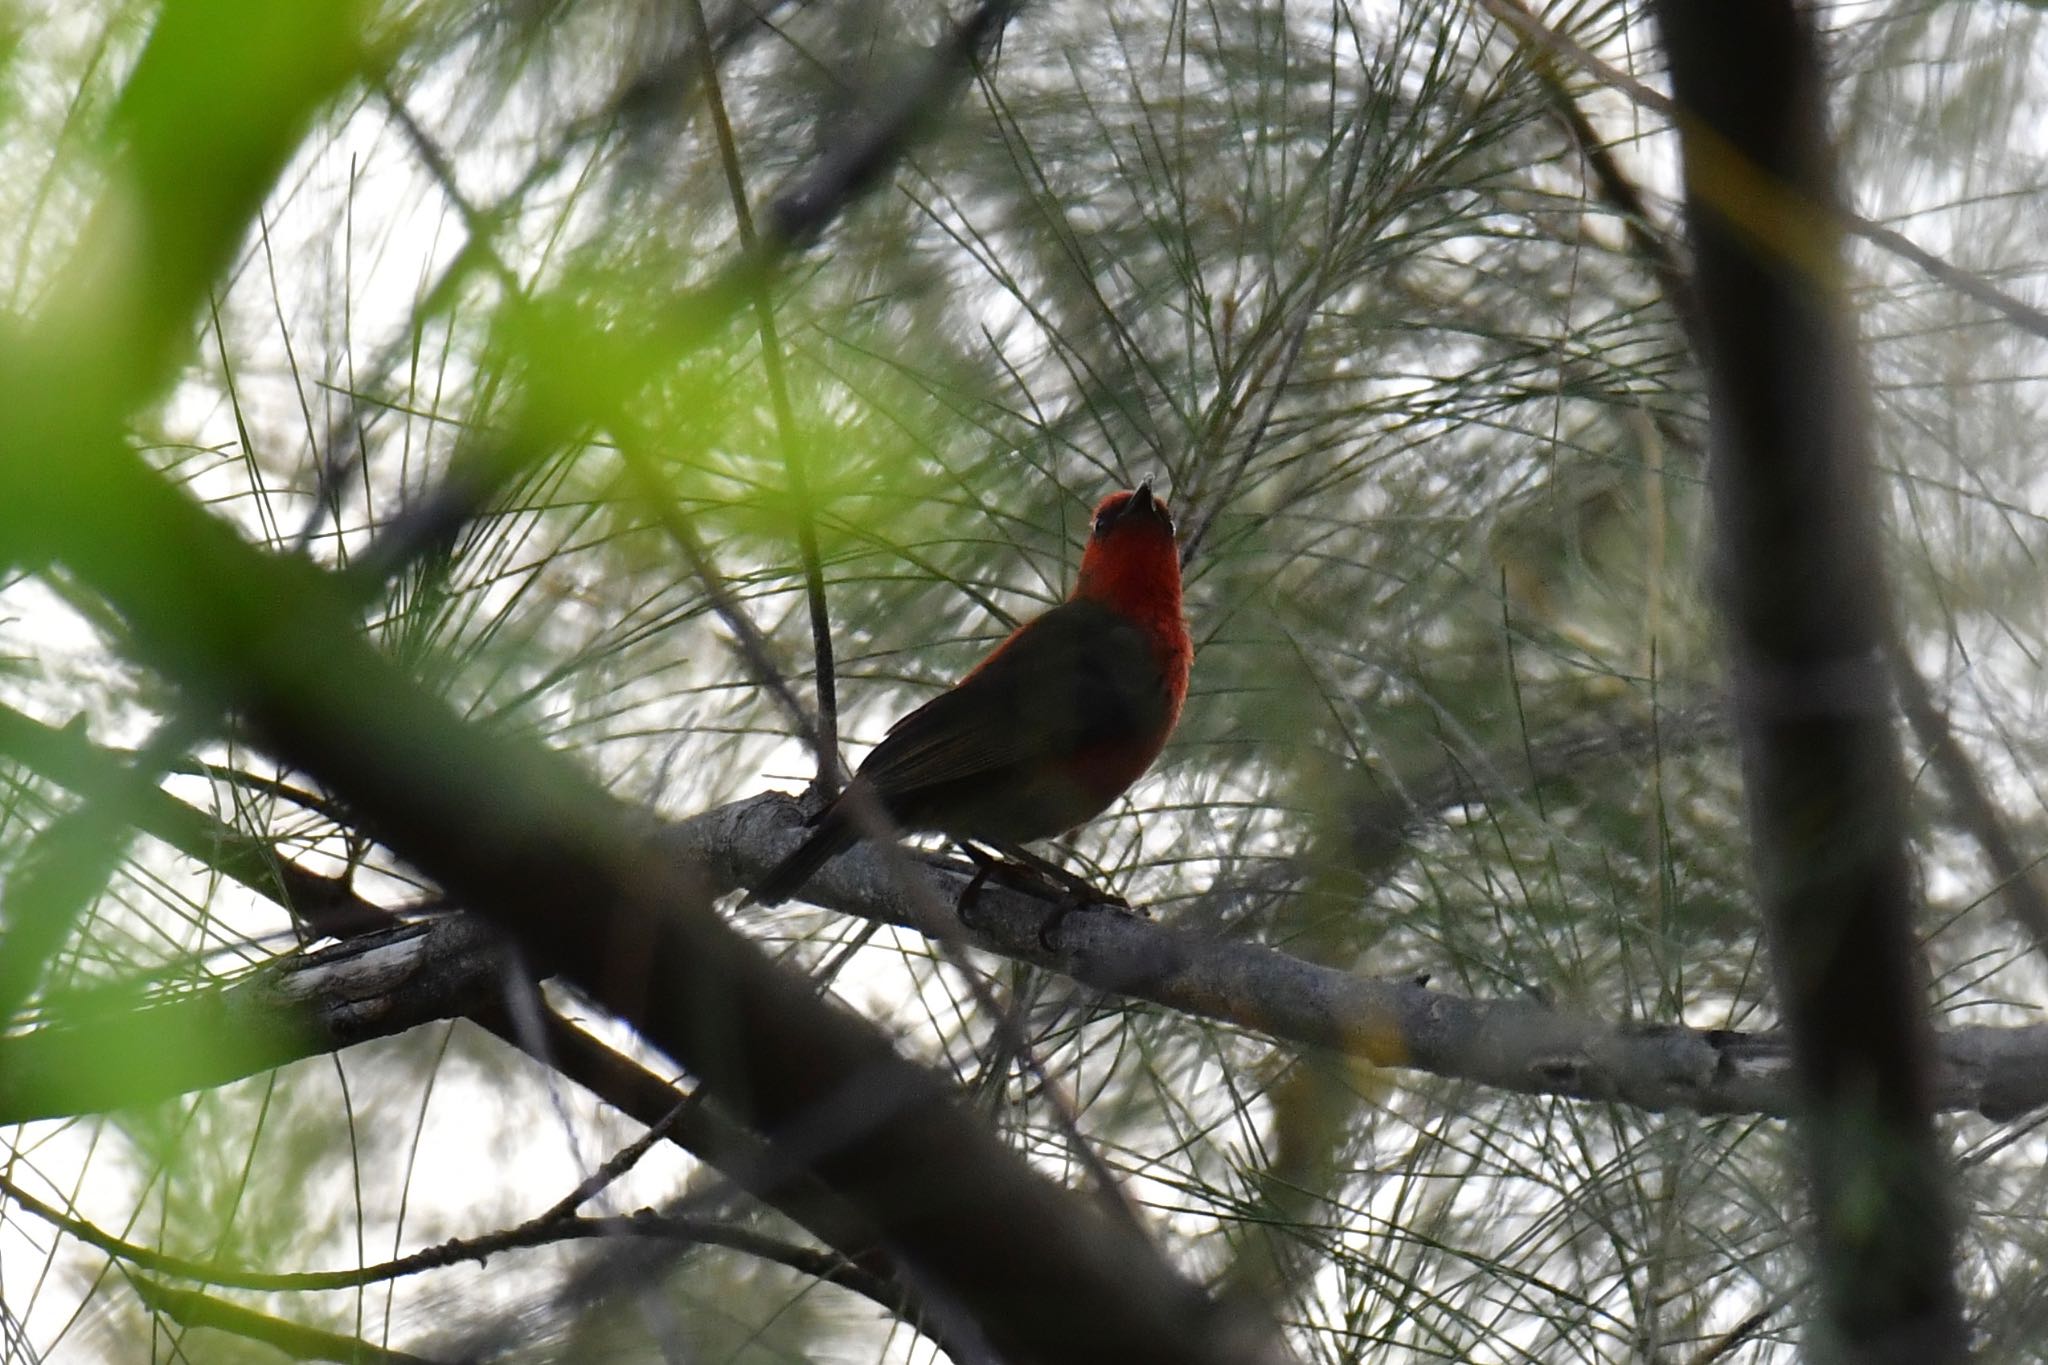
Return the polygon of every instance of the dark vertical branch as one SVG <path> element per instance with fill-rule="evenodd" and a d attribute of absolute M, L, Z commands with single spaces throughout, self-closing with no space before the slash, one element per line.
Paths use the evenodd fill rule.
<path fill-rule="evenodd" d="M 1816 1345 L 1823 1359 L 1937 1362 L 1965 1357 L 1941 1152 L 1931 1125 L 1925 979 L 1910 921 L 1913 879 L 1904 848 L 1904 792 L 1883 649 L 1889 630 L 1858 358 L 1840 276 L 1840 239 L 1815 36 L 1791 0 L 1657 0 L 1679 113 L 1710 403 L 1714 494 L 1753 855 L 1806 1110 L 1802 1128 L 1816 1211 L 1818 1268 L 1826 1321 Z"/>
<path fill-rule="evenodd" d="M 1516 35 L 1602 195 L 1625 222 L 1630 248 L 1654 276 L 1695 351 L 1702 350 L 1701 327 L 1689 269 L 1655 225 L 1641 194 L 1597 136 L 1567 86 L 1563 66 L 1568 63 L 1611 85 L 1627 85 L 1574 43 L 1531 16 L 1519 0 L 1479 0 Z M 2048 953 L 2048 889 L 2034 864 L 2022 857 L 2007 820 L 1953 732 L 1902 638 L 1886 643 L 1893 678 L 1907 722 L 1946 789 L 1954 817 L 1979 848 L 1996 879 L 1996 894 L 2039 950 Z M 1958 272 L 1908 242 L 1853 215 L 1842 214 L 1847 229 L 1907 258 L 1941 281 L 1994 308 L 2024 329 L 2044 335 L 2041 317 L 2002 295 L 1989 298 Z M 1638 86 L 1627 91 L 1647 106 L 1675 117 L 1669 102 Z M 1659 433 L 1670 437 L 1669 423 L 1658 423 Z"/>

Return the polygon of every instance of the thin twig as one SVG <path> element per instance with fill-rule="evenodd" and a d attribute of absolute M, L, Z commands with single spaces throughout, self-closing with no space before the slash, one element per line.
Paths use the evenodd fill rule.
<path fill-rule="evenodd" d="M 128 1280 L 145 1306 L 187 1328 L 203 1327 L 267 1345 L 291 1359 L 333 1361 L 353 1365 L 439 1365 L 436 1359 L 374 1345 L 361 1339 L 281 1319 L 195 1291 L 171 1288 L 130 1272 Z M 189 1358 L 181 1350 L 174 1358 Z"/>
<path fill-rule="evenodd" d="M 666 1216 L 645 1210 L 628 1216 L 583 1217 L 555 1212 L 570 1200 L 564 1200 L 545 1213 L 509 1229 L 477 1237 L 452 1239 L 401 1257 L 370 1265 L 325 1271 L 270 1272 L 171 1254 L 121 1238 L 36 1198 L 0 1174 L 0 1192 L 32 1216 L 114 1258 L 155 1273 L 226 1288 L 263 1292 L 326 1292 L 356 1289 L 470 1261 L 481 1264 L 500 1252 L 546 1246 L 572 1241 L 629 1237 L 725 1247 L 776 1262 L 807 1275 L 849 1288 L 897 1312 L 906 1308 L 904 1297 L 893 1284 L 858 1268 L 833 1253 L 802 1247 L 740 1227 L 703 1218 Z M 646 1141 L 660 1140 L 651 1128 Z"/>
<path fill-rule="evenodd" d="M 805 581 L 816 669 L 817 719 L 815 791 L 824 798 L 836 794 L 842 782 L 837 719 L 836 676 L 830 621 L 806 462 L 787 383 L 783 354 L 767 281 L 756 280 L 752 303 L 761 342 L 762 360 L 779 443 L 796 516 L 799 556 Z M 719 75 L 713 40 L 701 0 L 689 0 L 684 9 L 692 24 L 702 78 L 743 251 L 755 252 L 758 241 Z"/>
<path fill-rule="evenodd" d="M 1779 1312 L 1791 1301 L 1792 1294 L 1781 1291 L 1727 1332 L 1710 1342 L 1688 1360 L 1687 1365 L 1709 1365 L 1721 1359 L 1753 1337 Z"/>
<path fill-rule="evenodd" d="M 2032 939 L 2038 951 L 2048 954 L 2048 896 L 2037 873 L 2041 859 L 2023 856 L 2014 842 L 2005 816 L 1989 794 L 1969 755 L 1965 752 L 1902 641 L 1894 638 L 1886 649 L 1900 705 L 1918 741 L 1942 780 L 1959 821 L 1977 844 L 1997 879 L 1997 889 L 2007 910 Z"/>
<path fill-rule="evenodd" d="M 1673 241 L 1653 216 L 1638 186 L 1622 170 L 1610 146 L 1598 136 L 1560 71 L 1556 56 L 1571 55 L 1533 35 L 1532 28 L 1513 24 L 1519 40 L 1550 97 L 1553 108 L 1607 201 L 1622 219 L 1630 245 L 1649 268 L 1689 337 L 1698 336 L 1690 276 Z M 1513 0 L 1489 0 L 1488 9 L 1505 20 L 1505 11 L 1519 12 L 1533 28 L 1543 27 Z"/>
<path fill-rule="evenodd" d="M 369 84 L 464 222 L 467 235 L 462 245 L 419 300 L 403 332 L 391 338 L 372 358 L 366 377 L 352 375 L 342 412 L 328 427 L 327 451 L 318 455 L 317 485 L 307 515 L 293 541 L 295 549 L 306 551 L 323 520 L 332 517 L 340 546 L 340 489 L 369 456 L 362 429 L 363 392 L 366 386 L 380 386 L 412 349 L 428 321 L 453 302 L 456 292 L 474 268 L 485 266 L 516 294 L 522 287 L 490 245 L 496 226 L 538 181 L 565 155 L 571 139 L 564 138 L 551 156 L 541 158 L 492 209 L 479 211 L 460 193 L 450 162 L 417 122 L 383 74 L 376 73 Z"/>
<path fill-rule="evenodd" d="M 361 420 L 365 388 L 380 385 L 412 348 L 427 322 L 451 304 L 474 268 L 495 262 L 489 246 L 498 224 L 505 222 L 530 191 L 555 173 L 575 148 L 613 131 L 657 91 L 680 75 L 686 81 L 685 58 L 655 66 L 614 94 L 599 110 L 571 122 L 548 149 L 528 166 L 513 187 L 487 209 L 474 211 L 459 194 L 450 196 L 470 235 L 418 300 L 404 330 L 377 352 L 364 379 L 352 374 L 342 413 L 330 424 L 326 450 L 319 463 L 318 487 L 294 544 L 303 551 L 326 516 L 338 516 L 339 487 L 368 457 Z M 372 74 L 371 87 L 388 108 L 430 172 L 445 189 L 456 185 L 449 161 L 412 118 L 384 72 Z M 771 31 L 774 10 L 799 0 L 768 0 L 762 5 L 743 5 L 729 17 L 713 44 L 718 56 L 728 54 L 752 35 Z"/>
<path fill-rule="evenodd" d="M 767 228 L 700 287 L 663 304 L 658 321 L 632 339 L 621 338 L 613 351 L 615 396 L 608 419 L 614 421 L 626 395 L 658 374 L 677 357 L 705 346 L 740 308 L 746 306 L 791 254 L 807 246 L 890 167 L 925 128 L 939 103 L 981 59 L 1021 7 L 1021 0 L 983 0 L 938 47 L 921 78 L 909 81 L 882 115 L 824 151 L 809 172 L 797 178 L 772 200 Z M 440 485 L 374 542 L 359 565 L 358 586 L 380 583 L 434 546 L 444 543 L 494 492 L 551 446 L 529 440 L 459 462 Z"/>
<path fill-rule="evenodd" d="M 610 1158 L 534 1221 L 543 1223 L 565 1220 L 573 1216 L 576 1210 L 595 1197 L 633 1167 L 657 1143 L 669 1137 L 687 1115 L 690 1108 L 699 1101 L 694 1093 L 681 1099 L 663 1116 Z"/>
<path fill-rule="evenodd" d="M 1264 382 L 1263 402 L 1250 427 L 1240 439 L 1237 457 L 1216 490 L 1202 489 L 1204 505 L 1179 549 L 1183 568 L 1192 563 L 1216 519 L 1235 492 L 1258 452 L 1265 433 L 1292 378 L 1336 266 L 1337 251 L 1324 251 L 1304 282 L 1304 289 L 1278 351 L 1254 385 Z M 1364 139 L 1353 139 L 1352 154 L 1335 202 L 1347 205 L 1352 199 L 1363 157 Z M 1229 431 L 1254 395 L 1249 392 L 1223 418 L 1218 436 Z"/>
<path fill-rule="evenodd" d="M 714 1106 L 697 1105 L 681 1108 L 675 1086 L 549 1009 L 542 1014 L 546 1037 L 538 1042 L 523 1035 L 498 1013 L 472 1016 L 478 1026 L 594 1093 L 612 1107 L 652 1126 L 676 1114 L 668 1140 L 802 1227 L 829 1249 L 836 1262 L 857 1270 L 862 1280 L 842 1282 L 882 1303 L 944 1347 L 948 1341 L 896 1268 L 869 1224 L 807 1176 L 792 1176 L 763 1140 L 722 1116 Z M 876 1287 L 871 1294 L 859 1284 Z"/>
<path fill-rule="evenodd" d="M 622 412 L 612 416 L 621 458 L 635 486 L 636 497 L 644 504 L 685 559 L 715 613 L 733 635 L 733 647 L 755 681 L 779 704 L 802 740 L 824 765 L 831 763 L 819 723 L 789 685 L 786 675 L 775 661 L 769 640 L 742 608 L 693 523 L 676 504 L 643 444 L 644 436 Z"/>
<path fill-rule="evenodd" d="M 812 719 L 774 662 L 764 634 L 739 605 L 694 528 L 675 505 L 653 467 L 637 425 L 619 410 L 609 420 L 619 440 L 622 456 L 642 498 L 689 562 L 714 610 L 732 634 L 735 649 L 758 683 L 782 705 L 803 737 L 820 756 L 821 769 L 836 772 L 836 747 L 829 747 L 823 725 Z M 490 244 L 490 225 L 460 192 L 444 154 L 388 89 L 384 94 L 392 114 L 469 228 L 470 239 L 515 304 L 528 300 L 524 287 Z M 489 492 L 493 481 L 453 478 L 429 504 L 440 510 L 422 523 L 427 544 L 467 517 Z M 382 577 L 394 571 L 397 563 L 389 552 L 376 557 Z M 711 61 L 708 27 L 698 34 Z M 755 245 L 750 226 L 744 235 L 750 253 Z M 456 495 L 451 505 L 445 496 L 452 490 Z"/>

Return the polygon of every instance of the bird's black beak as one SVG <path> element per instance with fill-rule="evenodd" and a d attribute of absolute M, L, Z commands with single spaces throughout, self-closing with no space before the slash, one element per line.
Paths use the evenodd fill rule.
<path fill-rule="evenodd" d="M 1134 515 L 1162 524 L 1171 532 L 1173 528 L 1173 521 L 1164 504 L 1155 498 L 1152 491 L 1152 481 L 1148 478 L 1139 484 L 1128 496 L 1110 499 L 1098 515 L 1093 527 L 1093 535 L 1099 537 L 1107 534 L 1113 526 Z"/>
<path fill-rule="evenodd" d="M 1175 530 L 1174 521 L 1165 503 L 1157 499 L 1152 492 L 1152 480 L 1148 477 L 1138 485 L 1126 507 L 1126 511 L 1136 511 L 1161 524 L 1172 534 Z"/>

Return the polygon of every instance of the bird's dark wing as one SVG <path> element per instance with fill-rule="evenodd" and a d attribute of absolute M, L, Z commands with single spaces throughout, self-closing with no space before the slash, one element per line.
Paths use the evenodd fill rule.
<path fill-rule="evenodd" d="M 1149 762 L 1170 723 L 1171 703 L 1161 668 L 1140 628 L 1099 603 L 1076 600 L 1056 607 L 1018 631 L 955 687 L 933 698 L 898 721 L 862 764 L 855 781 L 871 790 L 891 819 L 909 829 L 938 829 L 972 838 L 1024 841 L 1047 837 L 1093 816 Z M 771 906 L 795 892 L 823 863 L 859 837 L 843 799 L 822 812 L 810 837 L 755 887 L 754 900 Z"/>
<path fill-rule="evenodd" d="M 1154 733 L 1162 726 L 1167 704 L 1159 666 L 1141 630 L 1118 614 L 1094 602 L 1070 600 L 1026 625 L 959 684 L 902 717 L 861 766 L 861 773 L 891 807 L 901 809 L 921 791 L 982 779 L 995 779 L 1131 735 Z"/>

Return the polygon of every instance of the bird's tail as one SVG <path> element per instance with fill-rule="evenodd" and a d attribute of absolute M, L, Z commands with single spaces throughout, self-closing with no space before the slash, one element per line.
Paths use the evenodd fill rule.
<path fill-rule="evenodd" d="M 801 888 L 825 862 L 855 842 L 857 833 L 844 814 L 835 807 L 827 809 L 806 841 L 768 872 L 753 889 L 748 899 L 760 905 L 773 906 L 780 904 Z"/>

